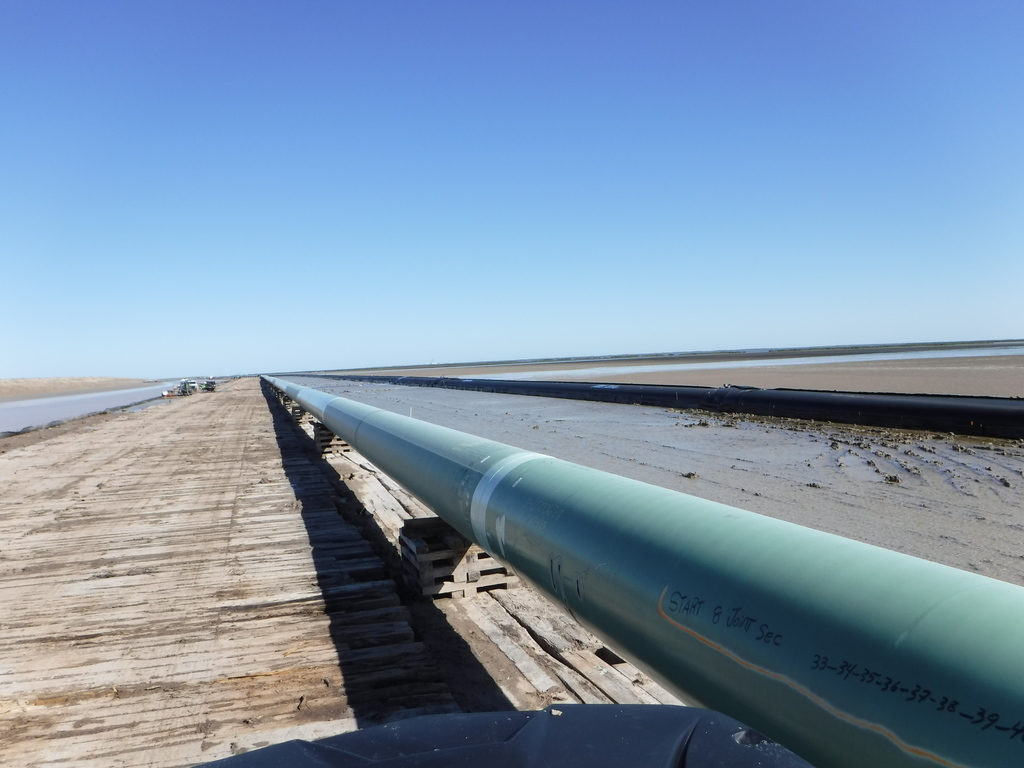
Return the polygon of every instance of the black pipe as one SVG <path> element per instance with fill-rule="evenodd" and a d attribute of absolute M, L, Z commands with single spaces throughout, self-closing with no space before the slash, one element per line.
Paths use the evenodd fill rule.
<path fill-rule="evenodd" d="M 1024 438 L 1024 399 L 969 396 L 841 392 L 789 389 L 765 389 L 737 386 L 711 387 L 573 382 L 520 381 L 435 377 L 335 375 L 318 374 L 310 376 L 321 378 L 572 399 L 684 409 L 696 409 L 724 413 L 785 417 L 900 429 L 912 429 L 1011 439 Z"/>

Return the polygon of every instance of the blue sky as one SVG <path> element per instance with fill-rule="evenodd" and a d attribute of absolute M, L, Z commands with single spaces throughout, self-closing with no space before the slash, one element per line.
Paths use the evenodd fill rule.
<path fill-rule="evenodd" d="M 638 352 L 1024 337 L 1024 3 L 927 0 L 664 2 L 371 2 L 105 2 L 8 0 L 0 6 L 0 317 L 0 377 L 99 375 L 151 377 Z"/>

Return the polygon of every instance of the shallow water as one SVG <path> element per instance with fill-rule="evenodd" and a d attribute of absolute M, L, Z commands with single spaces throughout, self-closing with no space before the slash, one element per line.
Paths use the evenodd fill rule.
<path fill-rule="evenodd" d="M 7 432 L 17 432 L 34 427 L 40 427 L 120 407 L 128 406 L 159 397 L 172 383 L 164 382 L 144 387 L 102 392 L 10 400 L 0 403 L 0 434 Z"/>
<path fill-rule="evenodd" d="M 487 378 L 503 380 L 556 380 L 568 378 L 575 380 L 613 376 L 721 369 L 768 367 L 929 359 L 986 357 L 1016 355 L 1024 355 L 1024 346 L 983 347 L 982 348 L 872 353 L 856 353 L 824 356 L 686 363 L 659 363 L 639 365 L 597 366 L 585 368 L 540 371 L 536 370 L 475 376 L 474 378 Z"/>

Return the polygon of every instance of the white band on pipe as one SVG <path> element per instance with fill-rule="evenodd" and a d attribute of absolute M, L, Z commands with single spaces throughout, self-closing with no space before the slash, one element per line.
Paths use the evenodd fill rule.
<path fill-rule="evenodd" d="M 494 464 L 481 478 L 477 485 L 472 498 L 470 512 L 470 520 L 474 534 L 478 544 L 486 549 L 492 549 L 493 545 L 488 548 L 488 540 L 486 530 L 487 509 L 491 495 L 497 486 L 506 475 L 514 469 L 526 462 L 540 458 L 550 458 L 541 454 L 530 452 L 520 452 L 507 457 Z"/>

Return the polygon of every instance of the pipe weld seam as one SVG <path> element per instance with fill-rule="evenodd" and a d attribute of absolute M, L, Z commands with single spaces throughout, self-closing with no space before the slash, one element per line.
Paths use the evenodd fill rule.
<path fill-rule="evenodd" d="M 507 475 L 514 469 L 529 461 L 550 457 L 532 452 L 520 452 L 507 457 L 497 462 L 483 475 L 475 488 L 470 508 L 470 521 L 474 535 L 479 545 L 489 550 L 493 548 L 488 546 L 486 523 L 489 502 L 494 490 Z M 497 542 L 504 555 L 503 542 Z"/>

